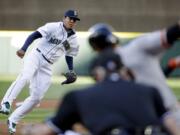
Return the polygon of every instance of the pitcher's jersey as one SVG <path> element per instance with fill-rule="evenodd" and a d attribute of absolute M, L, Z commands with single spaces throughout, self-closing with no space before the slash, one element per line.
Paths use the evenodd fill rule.
<path fill-rule="evenodd" d="M 166 79 L 162 71 L 160 64 L 160 60 L 166 49 L 166 44 L 162 41 L 166 41 L 165 36 L 163 36 L 163 32 L 161 31 L 157 31 L 155 32 L 149 33 L 139 37 L 127 44 L 122 47 L 118 47 L 116 51 L 121 57 L 124 64 L 133 71 L 134 74 L 137 82 L 147 84 L 153 86 L 154 86 L 158 89 L 162 96 L 164 101 L 165 105 L 169 108 L 176 104 L 176 98 L 168 86 L 166 82 Z"/>
<path fill-rule="evenodd" d="M 76 56 L 78 52 L 79 48 L 78 42 L 77 41 L 77 37 L 74 31 L 69 35 L 63 25 L 63 22 L 51 22 L 53 23 L 48 23 L 45 25 L 37 29 L 37 31 L 41 33 L 42 37 L 39 42 L 38 48 L 47 59 L 53 63 L 61 56 L 65 54 L 65 55 L 70 56 Z"/>

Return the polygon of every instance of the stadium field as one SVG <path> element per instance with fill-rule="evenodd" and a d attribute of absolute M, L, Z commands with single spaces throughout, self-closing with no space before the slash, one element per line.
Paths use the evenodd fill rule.
<path fill-rule="evenodd" d="M 52 80 L 52 84 L 45 96 L 41 104 L 41 106 L 36 108 L 23 119 L 18 127 L 18 134 L 16 135 L 20 135 L 20 133 L 24 125 L 28 123 L 37 123 L 41 122 L 47 118 L 47 117 L 52 115 L 55 111 L 55 109 L 60 100 L 64 95 L 66 93 L 72 90 L 78 90 L 84 87 L 86 87 L 93 84 L 94 82 L 91 78 L 87 77 L 79 77 L 76 83 L 68 85 L 60 85 L 60 82 L 62 82 L 64 78 L 60 77 L 53 77 Z M 2 99 L 5 92 L 9 86 L 15 78 L 15 76 L 9 76 L 1 75 L 0 78 L 0 99 Z M 172 78 L 167 80 L 167 82 L 173 90 L 178 99 L 180 100 L 180 79 L 176 78 Z M 0 126 L 2 129 L 0 128 L 0 135 L 6 135 L 7 133 L 6 124 L 7 116 L 1 115 L 0 116 Z M 18 97 L 15 103 L 17 103 L 23 100 L 24 100 L 24 98 L 28 96 L 28 87 L 25 87 L 22 91 L 20 95 Z M 14 103 L 13 108 L 17 105 L 15 104 Z"/>

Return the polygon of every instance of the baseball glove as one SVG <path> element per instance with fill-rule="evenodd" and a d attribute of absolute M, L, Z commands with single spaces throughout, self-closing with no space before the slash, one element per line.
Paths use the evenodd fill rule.
<path fill-rule="evenodd" d="M 61 83 L 62 85 L 67 84 L 68 84 L 72 83 L 76 81 L 77 77 L 76 73 L 74 71 L 70 71 L 64 74 L 63 72 L 63 74 L 66 78 L 66 80 Z"/>

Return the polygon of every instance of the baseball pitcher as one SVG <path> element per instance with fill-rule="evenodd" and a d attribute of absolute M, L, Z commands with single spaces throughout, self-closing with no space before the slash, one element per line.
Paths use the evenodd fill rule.
<path fill-rule="evenodd" d="M 60 57 L 64 55 L 69 69 L 69 72 L 65 74 L 66 80 L 61 84 L 67 84 L 72 83 L 76 81 L 76 74 L 73 70 L 73 57 L 78 54 L 79 46 L 77 42 L 77 37 L 74 28 L 76 21 L 81 21 L 78 17 L 77 11 L 73 10 L 69 10 L 64 13 L 63 21 L 57 22 L 48 23 L 43 26 L 39 28 L 28 37 L 21 49 L 17 51 L 17 56 L 23 58 L 29 46 L 34 40 L 39 39 L 38 45 L 34 48 L 32 50 L 27 56 L 24 61 L 24 66 L 21 73 L 8 89 L 1 103 L 0 112 L 7 115 L 10 113 L 10 109 L 13 102 L 21 91 L 25 85 L 29 83 L 30 92 L 30 96 L 26 98 L 22 105 L 13 112 L 8 119 L 8 129 L 11 134 L 15 133 L 16 129 L 16 124 L 29 112 L 38 104 L 43 97 L 45 93 L 48 89 L 51 83 L 51 79 L 52 73 L 51 67 L 58 59 Z"/>

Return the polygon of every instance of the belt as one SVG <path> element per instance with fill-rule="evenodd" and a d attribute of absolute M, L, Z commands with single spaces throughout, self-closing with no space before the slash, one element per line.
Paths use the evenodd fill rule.
<path fill-rule="evenodd" d="M 36 49 L 40 54 L 41 52 L 42 57 L 49 63 L 52 64 L 54 64 L 43 55 L 45 54 L 42 54 L 41 50 L 37 48 Z"/>
<path fill-rule="evenodd" d="M 118 128 L 107 129 L 109 130 L 105 130 L 100 134 L 107 135 L 144 135 L 143 132 L 144 134 L 144 129 L 139 128 L 141 129 L 137 128 L 138 129 L 134 128 L 120 128 L 116 127 Z"/>

